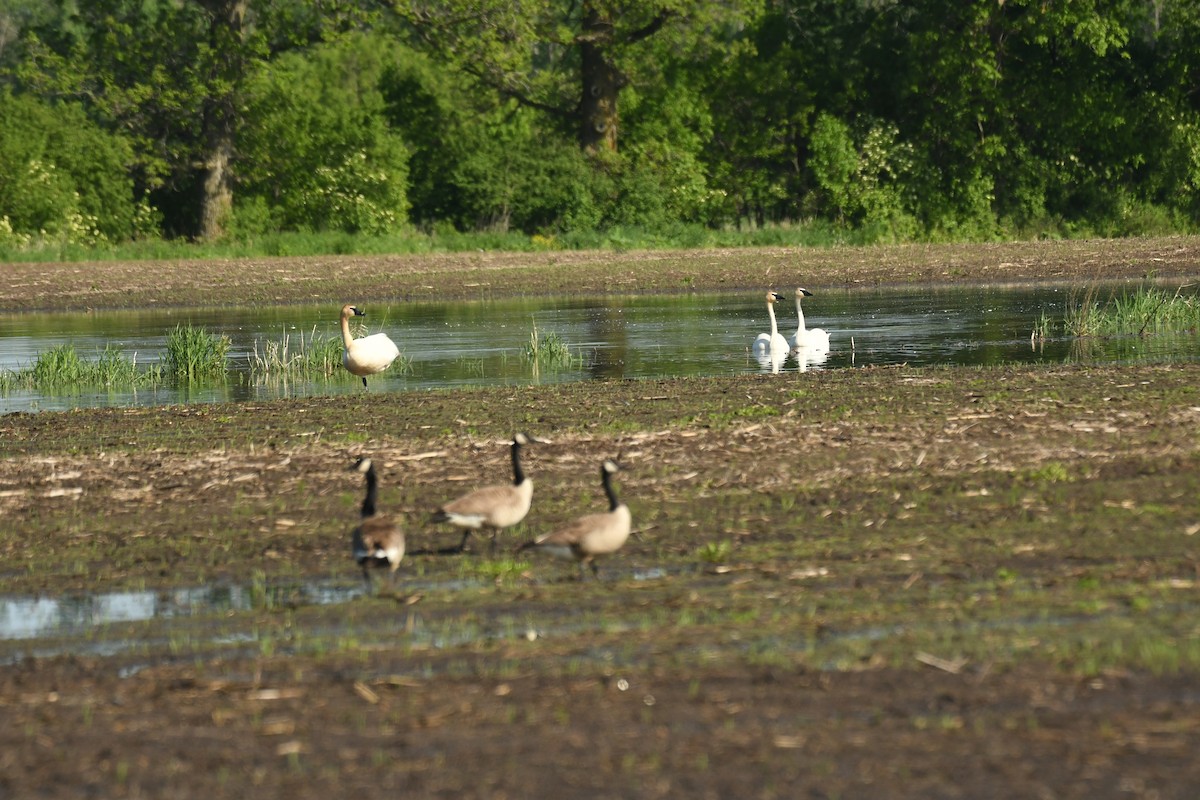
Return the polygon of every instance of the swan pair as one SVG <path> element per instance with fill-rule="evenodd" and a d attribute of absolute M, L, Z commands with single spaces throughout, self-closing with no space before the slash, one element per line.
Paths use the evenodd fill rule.
<path fill-rule="evenodd" d="M 804 297 L 812 296 L 811 292 L 803 288 L 797 288 L 794 293 L 798 318 L 798 326 L 791 343 L 778 330 L 773 304 L 785 298 L 773 290 L 766 294 L 767 309 L 771 327 L 770 333 L 760 333 L 754 341 L 753 350 L 756 356 L 762 360 L 768 357 L 773 368 L 777 361 L 781 363 L 784 357 L 794 349 L 802 355 L 802 361 L 827 352 L 829 348 L 829 335 L 824 329 L 818 328 L 806 329 L 801 303 Z"/>

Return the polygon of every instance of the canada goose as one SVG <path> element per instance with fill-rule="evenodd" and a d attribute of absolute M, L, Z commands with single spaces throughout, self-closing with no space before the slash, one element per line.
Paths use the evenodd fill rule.
<path fill-rule="evenodd" d="M 813 352 L 829 351 L 829 333 L 820 328 L 806 329 L 804 316 L 801 306 L 802 297 L 812 296 L 811 292 L 803 288 L 797 288 L 795 292 L 796 308 L 798 316 L 798 327 L 794 337 L 794 343 L 797 349 Z"/>
<path fill-rule="evenodd" d="M 371 585 L 370 567 L 390 569 L 390 580 L 394 582 L 396 572 L 405 553 L 405 537 L 396 522 L 387 516 L 377 514 L 377 477 L 371 458 L 364 457 L 358 459 L 350 470 L 365 474 L 366 492 L 361 508 L 361 523 L 352 531 L 352 552 L 361 569 L 369 591 Z"/>
<path fill-rule="evenodd" d="M 345 304 L 341 311 L 341 329 L 344 346 L 343 365 L 353 375 L 361 377 L 364 389 L 367 385 L 366 376 L 383 372 L 399 355 L 399 350 L 393 341 L 384 333 L 379 333 L 353 340 L 350 332 L 349 321 L 350 316 L 365 316 L 365 312 L 350 304 Z"/>
<path fill-rule="evenodd" d="M 521 522 L 530 509 L 533 489 L 532 481 L 525 476 L 520 463 L 520 448 L 532 442 L 548 443 L 544 440 L 518 433 L 512 439 L 511 452 L 514 481 L 510 484 L 492 485 L 475 490 L 440 507 L 431 518 L 431 522 L 449 522 L 464 529 L 462 541 L 457 549 L 463 551 L 472 532 L 481 528 L 491 529 L 491 547 L 494 552 L 496 534 L 501 530 Z"/>
<path fill-rule="evenodd" d="M 760 333 L 754 341 L 753 350 L 756 356 L 770 355 L 779 352 L 787 354 L 791 349 L 785 337 L 778 332 L 777 324 L 773 306 L 776 301 L 784 298 L 773 290 L 766 294 L 767 309 L 770 320 L 770 333 Z"/>
<path fill-rule="evenodd" d="M 558 531 L 545 535 L 523 545 L 520 549 L 534 548 L 546 551 L 560 557 L 576 559 L 579 564 L 581 579 L 584 575 L 584 565 L 590 566 L 594 575 L 598 577 L 597 557 L 611 555 L 621 548 L 629 537 L 631 529 L 631 516 L 628 506 L 618 500 L 611 483 L 612 475 L 621 468 L 613 460 L 604 460 L 601 469 L 602 484 L 609 502 L 609 511 L 582 516 Z"/>

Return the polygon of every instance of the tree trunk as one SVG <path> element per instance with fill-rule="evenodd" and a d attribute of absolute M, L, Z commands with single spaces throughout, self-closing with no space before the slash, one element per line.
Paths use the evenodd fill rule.
<path fill-rule="evenodd" d="M 613 43 L 614 29 L 612 22 L 596 10 L 592 3 L 584 3 L 581 44 L 581 74 L 583 90 L 580 109 L 580 145 L 586 152 L 593 153 L 603 150 L 615 152 L 617 148 L 618 126 L 618 96 L 623 83 L 623 76 L 608 59 L 606 53 Z"/>
<path fill-rule="evenodd" d="M 214 240 L 223 237 L 232 211 L 233 201 L 233 180 L 231 165 L 235 145 L 236 95 L 244 77 L 245 57 L 243 46 L 248 0 L 200 0 L 212 16 L 210 27 L 210 39 L 216 58 L 213 77 L 213 85 L 222 87 L 220 92 L 211 96 L 205 105 L 203 125 L 206 150 L 202 158 L 200 187 L 201 191 L 199 237 L 203 240 Z"/>
<path fill-rule="evenodd" d="M 202 196 L 200 206 L 200 239 L 208 241 L 220 239 L 224 234 L 232 211 L 233 197 L 231 174 L 229 169 L 234 139 L 228 129 L 217 133 L 209 143 L 203 169 L 203 179 L 201 185 Z"/>

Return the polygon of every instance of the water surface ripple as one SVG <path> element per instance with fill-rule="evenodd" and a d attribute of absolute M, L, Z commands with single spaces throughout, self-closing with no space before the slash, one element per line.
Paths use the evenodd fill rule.
<path fill-rule="evenodd" d="M 446 303 L 371 304 L 369 298 L 354 298 L 367 312 L 365 333 L 387 332 L 398 344 L 408 365 L 371 378 L 371 391 L 403 391 L 471 385 L 504 385 L 618 378 L 721 375 L 772 370 L 773 364 L 757 360 L 750 351 L 754 336 L 769 329 L 763 297 L 753 291 L 740 293 L 521 299 Z M 1073 290 L 1058 287 L 820 291 L 803 303 L 807 325 L 830 331 L 830 353 L 798 361 L 794 355 L 776 366 L 783 371 L 895 364 L 972 366 L 1004 362 L 1061 361 L 1194 360 L 1200 356 L 1196 335 L 1090 340 L 1056 337 L 1034 346 L 1030 334 L 1044 315 L 1059 329 Z M 294 350 L 301 336 L 338 336 L 338 304 L 331 305 L 78 313 L 0 314 L 0 370 L 12 372 L 30 367 L 41 353 L 67 342 L 88 360 L 110 345 L 148 365 L 163 359 L 167 333 L 178 324 L 190 324 L 231 337 L 230 376 L 221 383 L 181 388 L 170 385 L 142 389 L 68 390 L 57 394 L 14 388 L 0 396 L 0 412 L 300 397 L 362 391 L 361 384 L 340 370 L 332 379 L 291 382 L 253 379 L 248 369 L 252 355 L 286 339 Z M 535 327 L 542 339 L 552 333 L 569 345 L 570 362 L 535 367 L 524 353 Z M 797 326 L 791 288 L 781 287 L 787 299 L 777 305 L 780 331 L 790 338 Z"/>

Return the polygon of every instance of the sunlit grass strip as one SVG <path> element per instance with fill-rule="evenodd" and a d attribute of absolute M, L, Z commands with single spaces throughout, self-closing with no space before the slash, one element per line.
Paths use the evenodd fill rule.
<path fill-rule="evenodd" d="M 1143 335 L 1172 333 L 1194 333 L 1200 330 L 1200 303 L 1194 295 L 1184 295 L 1182 286 L 1174 292 L 1154 287 L 1140 287 L 1134 294 L 1113 295 L 1104 305 L 1095 299 L 1095 289 L 1089 289 L 1079 301 L 1073 298 L 1064 315 L 1064 326 L 1067 333 L 1076 337 L 1095 336 Z"/>
<path fill-rule="evenodd" d="M 82 386 L 103 387 L 134 387 L 161 383 L 163 370 L 158 366 L 150 366 L 145 369 L 138 369 L 136 355 L 130 356 L 110 346 L 106 347 L 95 361 L 86 361 L 80 357 L 73 344 L 64 343 L 40 354 L 30 367 L 17 371 L 6 371 L 0 375 L 0 390 L 8 391 L 18 388 L 50 390 Z"/>
<path fill-rule="evenodd" d="M 189 325 L 179 325 L 168 334 L 165 364 L 166 372 L 176 380 L 190 381 L 225 376 L 227 369 L 226 357 L 231 344 L 228 337 Z"/>

